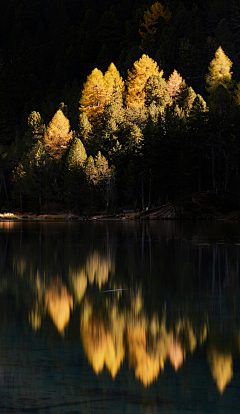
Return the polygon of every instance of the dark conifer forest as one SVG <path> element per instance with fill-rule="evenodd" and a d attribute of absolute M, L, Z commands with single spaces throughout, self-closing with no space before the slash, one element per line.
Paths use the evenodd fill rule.
<path fill-rule="evenodd" d="M 159 206 L 167 200 L 179 207 L 196 193 L 225 194 L 225 209 L 236 210 L 240 207 L 240 0 L 194 0 L 152 2 L 124 0 L 10 0 L 0 5 L 0 211 L 42 212 L 55 211 L 68 211 L 77 214 L 124 209 L 144 210 Z"/>

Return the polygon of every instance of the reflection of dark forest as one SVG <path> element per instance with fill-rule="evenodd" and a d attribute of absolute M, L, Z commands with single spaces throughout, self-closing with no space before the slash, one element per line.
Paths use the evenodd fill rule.
<path fill-rule="evenodd" d="M 226 224 L 201 223 L 194 232 L 191 223 L 167 222 L 152 226 L 148 224 L 124 223 L 38 223 L 1 223 L 0 241 L 1 273 L 1 312 L 6 329 L 8 318 L 19 318 L 36 332 L 52 337 L 58 332 L 64 340 L 73 336 L 81 339 L 85 354 L 97 375 L 105 366 L 114 379 L 126 357 L 136 376 L 147 387 L 163 373 L 165 365 L 170 363 L 177 372 L 190 355 L 202 348 L 206 349 L 207 360 L 213 377 L 221 393 L 233 376 L 233 359 L 239 355 L 238 342 L 240 329 L 238 256 L 240 246 L 237 226 L 227 228 Z M 113 292 L 103 292 L 112 289 L 126 289 Z"/>

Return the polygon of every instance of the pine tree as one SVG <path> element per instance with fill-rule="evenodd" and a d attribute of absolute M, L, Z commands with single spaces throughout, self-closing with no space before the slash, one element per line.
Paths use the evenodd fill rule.
<path fill-rule="evenodd" d="M 145 96 L 145 103 L 147 107 L 153 103 L 156 105 L 165 107 L 164 106 L 168 104 L 171 105 L 172 101 L 169 95 L 166 82 L 161 76 L 157 75 L 153 75 L 148 78 L 144 88 Z"/>
<path fill-rule="evenodd" d="M 68 154 L 66 158 L 65 164 L 66 170 L 64 176 L 64 192 L 65 198 L 70 208 L 76 209 L 78 214 L 84 209 L 85 205 L 85 199 L 84 201 L 86 191 L 85 174 L 85 163 L 87 156 L 85 149 L 80 139 L 75 138 L 72 143 Z"/>
<path fill-rule="evenodd" d="M 171 75 L 170 75 L 168 80 L 167 83 L 167 89 L 169 94 L 173 101 L 174 105 L 176 105 L 177 104 L 180 90 L 180 85 L 182 84 L 183 80 L 179 73 L 178 73 L 175 69 Z"/>
<path fill-rule="evenodd" d="M 90 185 L 92 197 L 91 208 L 104 208 L 108 209 L 109 205 L 113 198 L 113 190 L 115 171 L 114 167 L 109 167 L 107 159 L 99 151 L 94 160 L 91 155 L 88 159 L 86 165 L 86 173 L 87 179 Z"/>
<path fill-rule="evenodd" d="M 193 87 L 188 87 L 184 81 L 183 81 L 181 85 L 180 86 L 180 90 L 178 96 L 178 103 L 179 107 L 183 109 L 186 115 L 188 115 L 192 107 L 194 101 L 196 97 L 196 94 L 192 88 Z"/>
<path fill-rule="evenodd" d="M 59 109 L 55 114 L 46 131 L 44 136 L 44 140 L 45 148 L 52 158 L 53 158 L 58 162 L 62 157 L 69 145 L 72 139 L 72 131 L 70 131 L 70 127 L 69 120 L 64 116 L 63 112 Z"/>
<path fill-rule="evenodd" d="M 125 121 L 124 112 L 125 112 L 121 104 L 117 104 L 116 102 L 110 102 L 105 108 L 103 115 L 101 133 L 101 150 L 108 153 L 108 157 L 111 161 L 115 161 L 118 156 L 121 149 L 121 146 L 119 142 L 119 137 L 121 129 Z"/>
<path fill-rule="evenodd" d="M 201 95 L 197 94 L 193 102 L 189 113 L 188 122 L 188 135 L 190 140 L 191 150 L 191 158 L 190 163 L 192 167 L 192 171 L 196 170 L 197 174 L 197 188 L 200 193 L 203 189 L 205 185 L 206 188 L 209 184 L 203 180 L 204 174 L 204 167 L 206 163 L 206 159 L 204 156 L 204 152 L 207 152 L 209 146 L 208 139 L 209 132 L 208 130 L 209 108 L 204 100 Z"/>
<path fill-rule="evenodd" d="M 80 111 L 86 114 L 90 122 L 100 119 L 105 106 L 109 101 L 111 93 L 109 89 L 106 84 L 103 74 L 99 69 L 95 68 L 92 72 L 87 78 L 87 80 L 83 87 L 82 95 L 79 102 L 80 104 Z"/>
<path fill-rule="evenodd" d="M 51 187 L 49 171 L 49 167 L 51 162 L 45 150 L 44 146 L 42 142 L 38 141 L 22 158 L 18 165 L 14 170 L 12 175 L 12 179 L 16 186 L 14 192 L 20 192 L 20 204 L 22 210 L 22 195 L 26 196 L 28 203 L 28 207 L 31 201 L 35 203 L 35 209 L 37 204 L 41 211 L 42 202 L 49 198 L 51 191 Z"/>
<path fill-rule="evenodd" d="M 95 158 L 95 164 L 98 174 L 98 184 L 102 194 L 102 208 L 106 208 L 106 210 L 108 210 L 110 203 L 113 199 L 113 186 L 114 182 L 115 170 L 113 166 L 111 167 L 108 166 L 108 162 L 106 158 L 102 155 L 100 150 Z"/>
<path fill-rule="evenodd" d="M 134 67 L 131 73 L 128 69 L 128 76 L 127 85 L 128 89 L 126 99 L 126 103 L 129 108 L 136 106 L 140 108 L 144 107 L 145 99 L 145 95 L 144 88 L 147 81 L 149 77 L 155 74 L 161 77 L 163 73 L 163 71 L 160 72 L 156 62 L 148 56 L 143 54 L 139 60 L 134 63 Z"/>
<path fill-rule="evenodd" d="M 79 137 L 83 142 L 83 143 L 87 150 L 91 152 L 92 146 L 93 144 L 94 146 L 93 137 L 93 129 L 92 125 L 89 121 L 87 116 L 85 113 L 81 113 L 79 117 Z"/>
<path fill-rule="evenodd" d="M 237 83 L 236 88 L 234 92 L 234 100 L 238 107 L 240 106 L 240 83 Z"/>
<path fill-rule="evenodd" d="M 230 72 L 232 65 L 231 60 L 226 56 L 220 45 L 216 52 L 214 59 L 210 63 L 208 70 L 210 70 L 206 76 L 206 84 L 207 84 L 206 88 L 209 93 L 213 93 L 219 85 L 222 85 L 224 88 L 229 89 L 232 87 L 232 72 Z"/>
<path fill-rule="evenodd" d="M 26 146 L 29 147 L 36 143 L 39 139 L 39 141 L 43 141 L 44 134 L 45 130 L 45 126 L 41 117 L 40 113 L 35 111 L 32 111 L 29 116 L 28 119 L 28 129 L 24 139 L 25 143 Z"/>
<path fill-rule="evenodd" d="M 132 155 L 137 155 L 141 154 L 141 150 L 143 145 L 143 141 L 144 139 L 143 134 L 140 128 L 135 124 L 130 124 L 129 126 L 129 130 L 127 136 L 127 140 L 125 146 L 126 153 L 127 152 L 131 151 Z"/>

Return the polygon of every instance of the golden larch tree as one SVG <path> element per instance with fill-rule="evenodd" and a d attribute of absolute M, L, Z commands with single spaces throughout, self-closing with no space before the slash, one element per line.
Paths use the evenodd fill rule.
<path fill-rule="evenodd" d="M 156 62 L 147 55 L 143 54 L 139 60 L 134 63 L 132 71 L 128 71 L 128 76 L 127 85 L 128 89 L 126 99 L 126 103 L 129 108 L 136 106 L 140 108 L 144 107 L 145 99 L 145 93 L 144 88 L 147 81 L 149 77 L 153 75 L 157 75 L 162 76 L 164 71 L 160 71 L 158 66 Z"/>
<path fill-rule="evenodd" d="M 169 11 L 168 7 L 165 8 L 161 3 L 157 2 L 150 7 L 150 9 L 145 10 L 143 17 L 143 21 L 140 22 L 140 27 L 144 28 L 145 30 L 143 31 L 139 28 L 139 33 L 142 38 L 143 41 L 148 33 L 154 41 L 156 30 L 157 32 L 156 26 L 160 17 L 161 17 L 166 21 L 164 22 L 168 22 L 171 16 L 171 12 Z"/>
<path fill-rule="evenodd" d="M 92 72 L 87 78 L 87 80 L 83 87 L 82 95 L 79 102 L 80 104 L 80 112 L 85 113 L 90 121 L 94 121 L 98 119 L 101 115 L 107 102 L 109 101 L 109 90 L 106 86 L 106 81 L 103 74 L 99 69 L 95 68 Z"/>
<path fill-rule="evenodd" d="M 70 125 L 69 121 L 60 109 L 55 113 L 55 114 L 50 123 L 45 133 L 44 138 L 44 142 L 46 150 L 50 155 L 52 157 L 58 162 L 62 157 L 69 145 L 72 138 L 72 131 L 70 131 Z"/>
<path fill-rule="evenodd" d="M 124 82 L 119 72 L 114 64 L 115 63 L 111 63 L 108 68 L 104 76 L 106 87 L 109 91 L 109 95 L 110 101 L 115 88 L 118 88 L 122 95 L 124 94 L 125 87 Z"/>
<path fill-rule="evenodd" d="M 179 73 L 178 73 L 175 69 L 171 75 L 170 75 L 168 80 L 167 83 L 167 89 L 169 94 L 172 99 L 174 104 L 176 105 L 178 98 L 179 93 L 180 91 L 180 87 L 183 81 L 183 80 Z"/>
<path fill-rule="evenodd" d="M 208 68 L 209 72 L 206 75 L 206 84 L 207 84 L 206 88 L 209 93 L 211 93 L 220 85 L 227 89 L 229 89 L 232 85 L 232 72 L 230 71 L 233 63 L 231 61 L 226 55 L 220 46 L 217 50 L 213 59 L 210 63 Z"/>

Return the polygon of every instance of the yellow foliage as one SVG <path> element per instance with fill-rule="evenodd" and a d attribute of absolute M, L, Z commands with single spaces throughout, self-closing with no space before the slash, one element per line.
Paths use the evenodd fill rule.
<path fill-rule="evenodd" d="M 81 334 L 83 345 L 84 350 L 87 356 L 89 362 L 93 367 L 94 370 L 97 374 L 102 371 L 105 364 L 114 379 L 124 358 L 124 350 L 122 336 L 118 341 L 114 341 L 109 331 L 105 329 L 102 321 L 96 320 L 94 318 L 90 318 L 86 323 L 82 325 L 81 330 Z"/>
<path fill-rule="evenodd" d="M 85 113 L 90 121 L 94 121 L 100 117 L 103 111 L 105 106 L 109 101 L 110 95 L 110 91 L 107 87 L 103 74 L 99 69 L 95 68 L 92 72 L 87 78 L 87 80 L 83 87 L 82 95 L 79 102 L 80 104 L 80 110 Z"/>
<path fill-rule="evenodd" d="M 142 325 L 137 325 L 130 328 L 129 326 L 127 336 L 129 351 L 129 356 L 130 364 L 134 366 L 135 372 L 135 376 L 140 379 L 145 386 L 149 385 L 159 376 L 160 368 L 163 369 L 163 361 L 156 355 L 151 355 L 147 352 L 146 345 L 146 332 Z"/>
<path fill-rule="evenodd" d="M 44 137 L 44 141 L 45 147 L 48 153 L 57 161 L 59 161 L 67 149 L 69 144 L 72 139 L 72 131 L 70 131 L 70 127 L 69 120 L 65 116 L 61 110 L 59 109 L 55 114 L 50 123 L 45 133 Z"/>
<path fill-rule="evenodd" d="M 125 87 L 124 82 L 119 72 L 114 64 L 115 63 L 111 63 L 108 68 L 104 76 L 105 83 L 107 88 L 109 91 L 109 98 L 111 101 L 111 97 L 113 90 L 115 84 L 115 87 L 118 87 L 121 93 L 124 94 Z"/>
<path fill-rule="evenodd" d="M 171 12 L 160 3 L 156 2 L 148 9 L 144 12 L 143 18 L 143 22 L 140 22 L 140 26 L 145 28 L 147 32 L 142 32 L 139 28 L 139 32 L 143 40 L 145 38 L 147 33 L 149 33 L 153 39 L 156 33 L 156 25 L 158 22 L 159 17 L 161 17 L 167 22 L 168 22 L 171 16 Z"/>
<path fill-rule="evenodd" d="M 131 73 L 128 69 L 128 76 L 127 85 L 128 89 L 126 99 L 126 103 L 129 108 L 136 106 L 140 108 L 144 107 L 145 99 L 145 95 L 144 88 L 147 81 L 149 77 L 153 75 L 157 75 L 162 76 L 164 71 L 159 71 L 159 67 L 158 67 L 156 62 L 147 55 L 143 54 L 139 60 L 134 63 L 134 67 Z"/>
<path fill-rule="evenodd" d="M 226 386 L 230 381 L 233 375 L 232 362 L 232 358 L 231 354 L 227 354 L 219 353 L 217 350 L 213 349 L 208 353 L 208 358 L 212 375 L 217 384 L 217 386 L 221 394 L 222 394 Z"/>
<path fill-rule="evenodd" d="M 119 89 L 120 93 L 123 94 L 125 89 L 124 82 L 121 76 L 114 63 L 111 63 L 108 68 L 104 76 L 100 69 L 95 68 L 92 72 L 87 78 L 87 80 L 83 87 L 82 95 L 79 102 L 81 107 L 79 108 L 82 113 L 85 113 L 90 121 L 95 121 L 101 117 L 103 111 L 105 106 L 110 102 L 115 88 Z"/>
<path fill-rule="evenodd" d="M 232 79 L 232 72 L 230 72 L 233 63 L 231 61 L 225 54 L 221 47 L 221 45 L 217 50 L 214 58 L 210 63 L 209 68 L 208 66 L 209 71 L 207 75 L 206 76 L 206 82 L 208 86 L 206 88 L 208 92 L 210 92 L 214 91 L 217 86 L 221 85 L 226 88 L 230 87 L 232 84 L 231 77 Z"/>
<path fill-rule="evenodd" d="M 89 255 L 89 256 L 86 262 L 86 273 L 88 277 L 90 283 L 93 284 L 94 280 L 99 286 L 100 289 L 103 283 L 104 284 L 108 281 L 109 273 L 114 271 L 115 270 L 113 261 L 112 261 L 110 257 L 102 257 L 96 250 L 93 254 Z"/>
<path fill-rule="evenodd" d="M 46 307 L 55 325 L 60 333 L 63 333 L 65 327 L 69 321 L 70 317 L 70 310 L 73 309 L 73 300 L 72 295 L 68 294 L 66 286 L 62 284 L 61 278 L 57 277 L 50 287 L 46 290 L 45 295 L 45 299 Z"/>
<path fill-rule="evenodd" d="M 85 293 L 87 286 L 87 278 L 86 274 L 84 270 L 82 270 L 78 272 L 70 269 L 69 274 L 69 278 L 71 281 L 75 295 L 76 300 L 79 302 L 81 301 Z"/>

